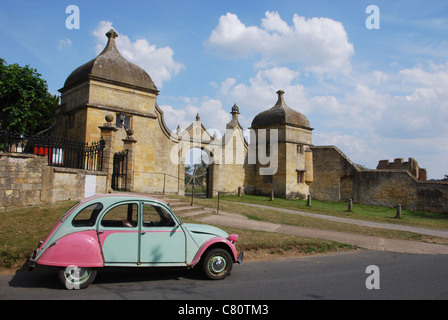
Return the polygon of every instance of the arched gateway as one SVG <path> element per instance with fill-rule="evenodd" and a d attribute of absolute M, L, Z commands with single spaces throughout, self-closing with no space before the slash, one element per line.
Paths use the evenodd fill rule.
<path fill-rule="evenodd" d="M 106 143 L 103 158 L 103 167 L 108 173 L 108 185 L 111 189 L 150 193 L 167 193 L 184 194 L 185 154 L 192 148 L 201 148 L 211 159 L 207 181 L 209 197 L 217 195 L 218 191 L 233 192 L 240 188 L 247 193 L 267 193 L 273 190 L 277 196 L 305 196 L 309 193 L 308 183 L 312 181 L 311 129 L 305 116 L 287 107 L 283 99 L 283 91 L 278 92 L 278 102 L 274 107 L 256 117 L 252 126 L 250 145 L 243 136 L 243 129 L 238 120 L 239 110 L 235 104 L 231 109 L 232 119 L 226 125 L 223 137 L 211 136 L 203 125 L 198 114 L 191 125 L 184 130 L 170 131 L 165 123 L 163 113 L 157 104 L 158 90 L 151 78 L 143 69 L 125 59 L 118 50 L 114 40 L 119 35 L 112 29 L 106 34 L 109 43 L 97 57 L 76 69 L 68 77 L 61 91 L 61 104 L 56 113 L 53 124 L 53 133 L 86 142 L 98 141 L 102 137 Z M 265 172 L 267 167 L 273 170 Z"/>

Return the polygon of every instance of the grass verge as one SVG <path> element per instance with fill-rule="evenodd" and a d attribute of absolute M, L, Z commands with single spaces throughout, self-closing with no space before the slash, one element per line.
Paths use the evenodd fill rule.
<path fill-rule="evenodd" d="M 260 231 L 246 230 L 234 228 L 220 227 L 230 234 L 235 233 L 239 235 L 239 241 L 236 249 L 245 251 L 244 261 L 249 262 L 255 261 L 270 260 L 274 258 L 283 258 L 307 255 L 330 253 L 358 250 L 355 246 L 340 243 L 333 241 L 319 239 L 315 239 L 289 235 Z"/>
<path fill-rule="evenodd" d="M 239 197 L 235 195 L 229 195 L 220 198 L 220 200 L 264 205 L 268 206 L 316 213 L 371 221 L 378 222 L 407 225 L 412 226 L 437 229 L 448 230 L 448 215 L 446 214 L 407 210 L 402 210 L 402 219 L 395 219 L 396 213 L 396 208 L 364 205 L 353 203 L 353 208 L 352 212 L 348 212 L 348 201 L 333 202 L 313 200 L 311 206 L 306 205 L 307 200 L 291 200 L 279 198 L 275 198 L 274 201 L 270 201 L 269 197 L 246 195 Z M 215 199 L 206 199 L 216 201 Z"/>
<path fill-rule="evenodd" d="M 0 270 L 11 269 L 18 269 L 25 263 L 33 251 L 37 246 L 39 241 L 44 239 L 54 226 L 63 213 L 75 203 L 73 202 L 64 202 L 51 205 L 36 207 L 32 207 L 17 209 L 0 213 Z"/>
<path fill-rule="evenodd" d="M 448 216 L 441 214 L 418 212 L 403 210 L 401 219 L 395 219 L 395 209 L 371 206 L 363 206 L 355 204 L 353 212 L 347 212 L 347 203 L 335 202 L 312 201 L 312 207 L 306 206 L 306 201 L 300 200 L 288 200 L 278 198 L 270 202 L 268 197 L 263 197 L 246 195 L 241 197 L 230 195 L 220 198 L 219 210 L 240 214 L 257 221 L 267 221 L 272 223 L 327 230 L 374 236 L 394 239 L 418 241 L 442 244 L 448 244 L 448 239 L 405 231 L 376 228 L 327 220 L 323 219 L 278 211 L 276 208 L 282 208 L 347 218 L 394 224 L 398 224 L 416 227 L 448 230 Z M 196 198 L 195 204 L 217 209 L 217 198 L 204 199 Z M 259 204 L 268 207 L 253 207 L 240 204 L 242 203 Z"/>

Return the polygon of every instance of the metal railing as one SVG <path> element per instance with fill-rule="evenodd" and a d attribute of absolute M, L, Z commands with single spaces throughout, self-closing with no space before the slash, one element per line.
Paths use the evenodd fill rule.
<path fill-rule="evenodd" d="M 66 138 L 43 134 L 44 135 L 23 135 L 13 132 L 2 130 L 0 133 L 0 150 L 5 152 L 14 153 L 37 154 L 35 155 L 47 156 L 48 161 L 48 165 L 69 168 L 90 170 L 97 171 L 102 171 L 103 155 L 103 150 L 106 142 L 102 139 L 96 142 L 90 144 Z"/>

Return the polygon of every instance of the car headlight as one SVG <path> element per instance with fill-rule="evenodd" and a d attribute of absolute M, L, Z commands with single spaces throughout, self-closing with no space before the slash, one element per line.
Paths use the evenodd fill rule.
<path fill-rule="evenodd" d="M 233 234 L 229 235 L 227 239 L 233 243 L 239 242 L 238 241 L 238 235 L 236 234 Z"/>

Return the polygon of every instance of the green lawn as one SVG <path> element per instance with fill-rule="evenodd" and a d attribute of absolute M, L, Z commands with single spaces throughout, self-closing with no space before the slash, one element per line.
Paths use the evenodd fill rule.
<path fill-rule="evenodd" d="M 220 206 L 223 201 L 241 202 L 253 204 L 259 204 L 274 207 L 279 207 L 287 209 L 323 214 L 356 219 L 387 223 L 392 223 L 427 228 L 448 230 L 448 215 L 446 214 L 424 212 L 418 211 L 402 210 L 402 215 L 401 219 L 395 219 L 397 208 L 362 205 L 354 203 L 352 212 L 348 212 L 348 202 L 333 202 L 312 200 L 311 206 L 306 206 L 307 200 L 289 200 L 275 197 L 274 201 L 270 201 L 269 197 L 246 195 L 239 197 L 235 195 L 220 197 Z M 217 205 L 217 199 L 207 199 L 212 205 Z"/>
<path fill-rule="evenodd" d="M 294 210 L 310 212 L 341 217 L 394 224 L 400 224 L 412 226 L 439 229 L 448 229 L 447 225 L 448 217 L 442 214 L 437 214 L 402 210 L 402 219 L 395 219 L 396 209 L 386 208 L 371 206 L 362 206 L 355 204 L 353 212 L 347 212 L 348 204 L 341 202 L 334 202 L 312 201 L 312 207 L 306 206 L 306 201 L 302 200 L 288 200 L 278 198 L 270 202 L 268 197 L 263 197 L 246 195 L 241 197 L 230 195 L 219 199 L 219 210 L 236 213 L 246 216 L 250 219 L 288 225 L 358 234 L 405 240 L 413 240 L 434 243 L 448 244 L 448 239 L 441 238 L 414 233 L 403 231 L 375 228 L 338 222 L 295 214 L 287 213 L 276 210 L 276 208 L 284 208 Z M 209 199 L 202 199 L 196 198 L 195 204 L 202 205 L 206 207 L 217 209 L 218 202 L 217 198 Z M 254 207 L 240 204 L 242 202 L 267 206 L 267 208 Z"/>
<path fill-rule="evenodd" d="M 0 268 L 15 269 L 19 268 L 24 264 L 38 244 L 40 240 L 44 240 L 45 236 L 49 233 L 65 211 L 72 206 L 75 202 L 66 202 L 46 206 L 22 208 L 4 212 L 0 212 Z"/>

